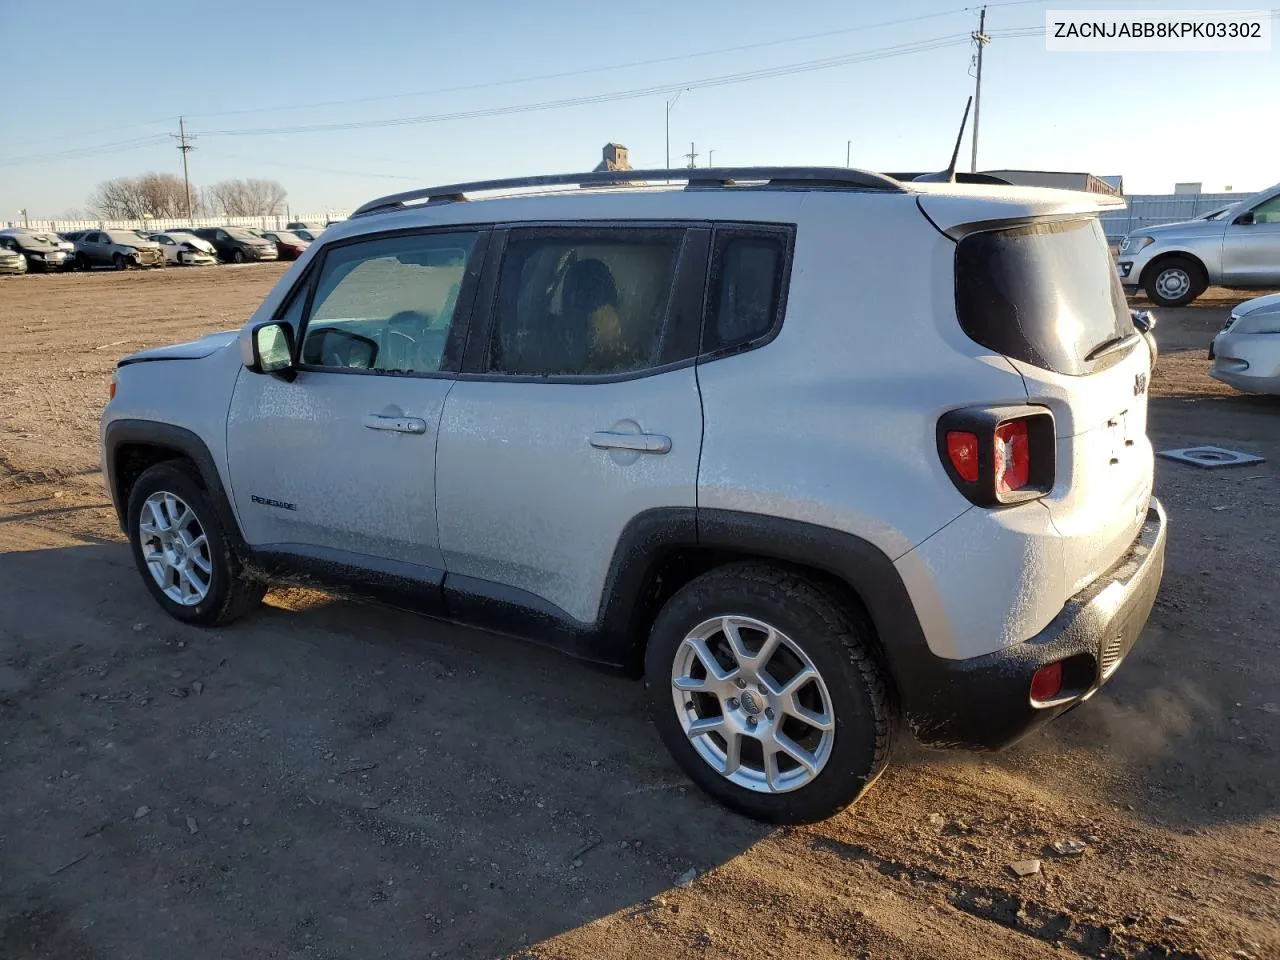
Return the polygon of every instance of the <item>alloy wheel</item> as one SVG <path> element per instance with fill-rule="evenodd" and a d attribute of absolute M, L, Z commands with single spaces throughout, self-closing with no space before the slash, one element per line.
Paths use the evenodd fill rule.
<path fill-rule="evenodd" d="M 799 643 L 772 625 L 748 616 L 730 615 L 705 620 L 689 631 L 676 651 L 671 674 L 673 704 L 684 731 L 698 755 L 719 774 L 738 786 L 761 793 L 783 793 L 801 788 L 817 777 L 831 756 L 835 735 L 835 713 L 824 679 Z"/>
<path fill-rule="evenodd" d="M 158 491 L 146 499 L 140 512 L 138 530 L 143 559 L 152 577 L 169 599 L 183 606 L 195 606 L 207 597 L 211 585 L 213 564 L 207 537 L 195 513 L 181 498 L 170 492 Z"/>

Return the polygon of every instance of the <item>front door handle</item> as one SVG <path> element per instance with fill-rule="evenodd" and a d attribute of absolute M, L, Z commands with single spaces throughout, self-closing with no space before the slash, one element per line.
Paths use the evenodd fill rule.
<path fill-rule="evenodd" d="M 625 433 L 609 431 L 597 431 L 591 434 L 589 441 L 592 446 L 601 449 L 615 449 L 657 454 L 665 454 L 670 451 L 672 444 L 670 437 L 656 434 L 640 433 Z"/>
<path fill-rule="evenodd" d="M 368 429 L 388 431 L 412 434 L 426 434 L 427 425 L 424 419 L 400 416 L 386 416 L 371 414 L 364 417 L 363 424 Z"/>

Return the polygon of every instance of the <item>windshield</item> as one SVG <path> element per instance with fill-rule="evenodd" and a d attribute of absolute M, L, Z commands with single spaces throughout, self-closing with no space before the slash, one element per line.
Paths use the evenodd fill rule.
<path fill-rule="evenodd" d="M 1095 369 L 1090 356 L 1100 347 L 1135 333 L 1121 286 L 1110 261 L 1106 239 L 1097 219 L 1046 223 L 970 234 L 958 243 L 956 255 L 956 309 L 962 328 L 971 339 L 1001 354 L 1060 374 L 1082 375 Z"/>
<path fill-rule="evenodd" d="M 243 228 L 225 228 L 226 233 L 235 239 L 248 242 L 262 242 L 262 238 Z"/>
<path fill-rule="evenodd" d="M 301 237 L 291 232 L 280 231 L 271 235 L 279 241 L 287 244 L 306 243 Z"/>
<path fill-rule="evenodd" d="M 137 244 L 144 236 L 136 231 L 126 230 L 112 230 L 106 232 L 109 238 L 113 243 L 127 245 Z"/>

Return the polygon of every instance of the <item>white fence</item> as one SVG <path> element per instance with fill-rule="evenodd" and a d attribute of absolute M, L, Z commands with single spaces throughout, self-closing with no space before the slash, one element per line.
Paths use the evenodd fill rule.
<path fill-rule="evenodd" d="M 252 227 L 271 230 L 281 230 L 290 222 L 305 222 L 323 226 L 329 222 L 344 219 L 347 215 L 345 211 L 329 211 L 323 214 L 314 214 L 241 217 L 152 218 L 134 220 L 50 220 L 8 221 L 0 222 L 0 228 L 22 228 L 60 233 L 78 230 L 105 229 L 139 229 L 157 233 L 175 227 L 204 227 L 231 226 Z"/>
<path fill-rule="evenodd" d="M 1147 226 L 1195 219 L 1222 207 L 1243 200 L 1250 194 L 1242 192 L 1227 193 L 1176 194 L 1156 195 L 1133 195 L 1125 197 L 1127 209 L 1102 214 L 1100 218 L 1109 242 L 1115 243 L 1132 231 Z"/>

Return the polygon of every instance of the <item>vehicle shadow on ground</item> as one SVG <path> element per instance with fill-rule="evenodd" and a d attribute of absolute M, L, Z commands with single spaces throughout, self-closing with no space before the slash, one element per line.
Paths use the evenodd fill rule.
<path fill-rule="evenodd" d="M 767 830 L 716 806 L 688 784 L 646 721 L 641 684 L 595 671 L 551 651 L 378 608 L 280 594 L 260 613 L 228 629 L 200 630 L 169 621 L 146 594 L 125 545 L 117 544 L 0 554 L 0 809 L 6 810 L 0 900 L 0 955 L 163 957 L 201 955 L 216 941 L 220 955 L 361 956 L 375 943 L 380 957 L 498 956 L 620 910 L 641 910 L 691 869 L 707 870 L 751 848 Z M 92 949 L 79 931 L 92 927 Z"/>

